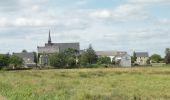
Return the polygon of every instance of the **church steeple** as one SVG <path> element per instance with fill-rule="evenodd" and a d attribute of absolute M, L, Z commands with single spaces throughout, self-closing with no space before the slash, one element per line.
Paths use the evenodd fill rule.
<path fill-rule="evenodd" d="M 50 29 L 49 31 L 49 35 L 48 40 L 48 44 L 51 44 L 52 43 L 51 38 Z"/>

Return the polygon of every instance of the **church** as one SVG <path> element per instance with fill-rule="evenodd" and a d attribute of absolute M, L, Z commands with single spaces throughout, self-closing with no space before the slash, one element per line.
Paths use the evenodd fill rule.
<path fill-rule="evenodd" d="M 45 43 L 45 46 L 39 46 L 37 47 L 39 59 L 39 64 L 43 66 L 45 66 L 49 64 L 49 62 L 48 58 L 49 54 L 55 53 L 58 52 L 62 52 L 67 49 L 70 48 L 80 51 L 80 47 L 79 42 L 71 43 L 52 43 L 50 31 L 49 30 L 48 43 Z"/>

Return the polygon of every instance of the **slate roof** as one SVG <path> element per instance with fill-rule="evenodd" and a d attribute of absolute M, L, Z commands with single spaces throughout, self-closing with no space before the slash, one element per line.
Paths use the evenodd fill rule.
<path fill-rule="evenodd" d="M 52 44 L 52 46 L 38 47 L 37 46 L 38 52 L 39 53 L 52 53 L 59 52 L 59 47 L 57 46 L 53 46 Z"/>
<path fill-rule="evenodd" d="M 24 63 L 33 63 L 34 61 L 34 54 L 31 52 L 23 52 L 21 53 L 13 53 L 13 55 L 15 55 L 21 58 L 26 62 Z M 29 62 L 28 60 L 29 58 Z"/>
<path fill-rule="evenodd" d="M 121 51 L 96 51 L 96 54 L 99 56 L 121 56 L 127 54 L 127 52 Z"/>
<path fill-rule="evenodd" d="M 149 57 L 149 56 L 148 52 L 136 52 L 136 57 Z"/>
<path fill-rule="evenodd" d="M 78 42 L 76 43 L 49 43 L 51 44 L 47 43 L 46 43 L 44 47 L 37 47 L 38 51 L 38 53 L 45 53 L 43 52 L 47 53 L 50 53 L 61 52 L 65 50 L 66 49 L 71 48 L 75 49 L 79 51 L 80 49 L 79 43 Z"/>
<path fill-rule="evenodd" d="M 80 46 L 78 42 L 72 43 L 52 43 L 51 40 L 50 30 L 49 33 L 48 43 L 45 43 L 45 46 L 41 47 L 38 46 L 37 49 L 38 49 L 38 53 L 50 53 L 61 52 L 65 50 L 66 49 L 70 48 L 75 49 L 79 51 L 80 50 Z"/>

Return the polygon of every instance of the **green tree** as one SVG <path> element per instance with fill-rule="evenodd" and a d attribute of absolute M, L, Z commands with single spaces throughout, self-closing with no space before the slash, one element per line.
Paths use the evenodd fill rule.
<path fill-rule="evenodd" d="M 97 63 L 100 64 L 111 64 L 111 60 L 110 57 L 99 57 Z"/>
<path fill-rule="evenodd" d="M 168 48 L 166 48 L 165 53 L 165 60 L 166 64 L 170 64 L 170 49 Z"/>
<path fill-rule="evenodd" d="M 10 58 L 10 64 L 14 65 L 13 66 L 13 69 L 17 68 L 15 67 L 20 67 L 23 63 L 23 59 L 15 55 L 12 55 Z"/>
<path fill-rule="evenodd" d="M 83 65 L 88 65 L 95 64 L 97 61 L 97 56 L 91 45 L 89 45 L 89 48 L 85 51 L 83 52 L 80 58 L 80 63 Z"/>
<path fill-rule="evenodd" d="M 67 61 L 67 66 L 70 67 L 75 67 L 76 65 L 76 59 L 74 57 L 71 57 L 67 58 L 67 59 L 66 63 Z"/>
<path fill-rule="evenodd" d="M 64 58 L 66 58 L 64 53 L 63 52 L 61 53 L 57 53 L 49 55 L 49 63 L 52 67 L 53 66 L 57 68 L 61 68 L 65 66 L 66 64 L 66 59 Z"/>
<path fill-rule="evenodd" d="M 53 66 L 57 68 L 69 67 L 69 68 L 77 66 L 76 65 L 76 60 L 79 52 L 77 50 L 70 48 L 67 49 L 62 52 L 53 54 L 52 53 L 49 57 L 49 61 L 51 66 Z"/>
<path fill-rule="evenodd" d="M 27 50 L 23 49 L 25 50 L 22 50 L 23 53 L 27 53 Z"/>
<path fill-rule="evenodd" d="M 134 63 L 135 63 L 136 59 L 137 59 L 135 50 L 133 53 L 133 56 L 131 58 L 131 62 Z"/>
<path fill-rule="evenodd" d="M 36 52 L 33 52 L 34 56 L 34 61 L 36 64 L 37 66 L 38 62 L 38 57 Z"/>
<path fill-rule="evenodd" d="M 79 53 L 79 51 L 75 49 L 69 48 L 64 51 L 64 52 L 66 63 L 67 68 L 68 67 L 72 67 L 76 66 L 76 60 Z"/>
<path fill-rule="evenodd" d="M 154 62 L 158 63 L 161 62 L 162 59 L 160 55 L 158 54 L 153 54 L 150 58 L 151 61 Z"/>
<path fill-rule="evenodd" d="M 84 51 L 80 56 L 79 61 L 80 59 L 80 64 L 84 66 L 86 66 L 88 63 L 88 59 L 87 52 Z"/>
<path fill-rule="evenodd" d="M 4 67 L 9 65 L 9 54 L 0 54 L 0 68 Z"/>

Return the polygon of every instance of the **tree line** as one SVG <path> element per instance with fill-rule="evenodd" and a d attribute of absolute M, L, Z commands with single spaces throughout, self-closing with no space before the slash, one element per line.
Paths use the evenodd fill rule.
<path fill-rule="evenodd" d="M 107 67 L 111 65 L 115 65 L 117 63 L 111 61 L 110 57 L 99 57 L 97 56 L 95 51 L 91 45 L 88 48 L 80 53 L 80 51 L 73 49 L 70 48 L 58 53 L 58 52 L 51 54 L 49 54 L 49 65 L 54 67 L 57 68 L 67 68 L 84 67 L 99 67 L 97 66 Z M 23 59 L 15 55 L 4 54 L 0 54 L 0 69 L 8 66 L 13 68 L 14 69 L 23 65 L 24 62 Z M 153 63 L 163 63 L 170 64 L 170 48 L 167 48 L 165 51 L 165 57 L 163 58 L 158 54 L 153 54 L 153 55 L 149 57 L 148 63 L 152 62 Z M 131 59 L 132 63 L 133 63 L 137 60 L 136 59 L 135 51 Z M 34 62 L 37 63 L 38 63 L 38 57 L 35 55 L 38 55 L 34 52 L 35 57 L 34 58 Z"/>
<path fill-rule="evenodd" d="M 62 52 L 51 54 L 49 56 L 49 62 L 50 66 L 52 66 L 58 68 L 63 68 L 63 67 L 67 68 L 82 67 L 82 66 L 85 67 L 94 67 L 100 64 L 100 65 L 102 64 L 106 66 L 109 66 L 107 65 L 111 64 L 111 59 L 108 57 L 99 57 L 97 56 L 95 51 L 94 50 L 91 45 L 87 48 L 87 49 L 81 52 L 81 55 L 79 51 L 69 48 Z"/>
<path fill-rule="evenodd" d="M 2 67 L 8 67 L 6 66 L 11 67 L 14 69 L 17 67 L 22 65 L 23 63 L 23 59 L 19 57 L 14 55 L 4 54 L 0 54 L 0 69 L 4 68 Z"/>

